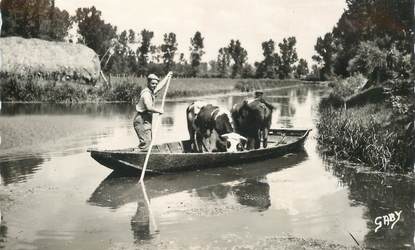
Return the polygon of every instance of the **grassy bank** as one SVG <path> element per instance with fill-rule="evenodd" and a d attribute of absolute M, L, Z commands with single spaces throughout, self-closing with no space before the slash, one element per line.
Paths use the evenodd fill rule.
<path fill-rule="evenodd" d="M 410 115 L 407 110 L 402 111 L 402 106 L 405 103 L 395 103 L 396 95 L 391 94 L 391 96 L 384 99 L 381 103 L 358 106 L 346 109 L 344 107 L 343 97 L 353 94 L 353 91 L 344 89 L 344 81 L 337 84 L 342 86 L 335 86 L 332 93 L 320 103 L 320 119 L 317 125 L 318 131 L 318 140 L 321 151 L 325 154 L 333 157 L 337 160 L 346 160 L 352 162 L 366 165 L 377 171 L 390 172 L 408 172 L 412 171 L 413 165 L 413 143 L 414 145 L 412 130 L 409 125 L 411 124 Z"/>
<path fill-rule="evenodd" d="M 0 96 L 2 101 L 17 102 L 42 102 L 65 103 L 90 102 L 107 101 L 119 101 L 126 102 L 132 100 L 132 98 L 140 93 L 141 87 L 137 84 L 128 82 L 112 87 L 107 87 L 102 85 L 96 86 L 98 87 L 71 82 L 48 80 L 36 77 L 10 77 L 5 79 L 0 79 Z"/>
<path fill-rule="evenodd" d="M 109 77 L 109 85 L 99 84 L 95 86 L 88 85 L 84 85 L 77 83 L 47 80 L 37 77 L 11 77 L 0 79 L 0 97 L 2 101 L 17 102 L 53 102 L 57 103 L 100 102 L 135 102 L 139 96 L 140 91 L 146 84 L 146 78 L 128 77 Z M 199 78 L 173 78 L 167 96 L 169 98 L 197 96 L 235 92 L 241 92 L 252 91 L 256 89 L 275 88 L 292 85 L 301 84 L 301 81 L 291 80 L 240 79 Z"/>

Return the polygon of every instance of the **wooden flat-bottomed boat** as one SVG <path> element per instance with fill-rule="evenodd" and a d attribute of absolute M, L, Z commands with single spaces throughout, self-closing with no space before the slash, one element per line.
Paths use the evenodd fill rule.
<path fill-rule="evenodd" d="M 305 141 L 311 129 L 269 129 L 268 146 L 264 148 L 234 152 L 209 152 L 197 153 L 191 152 L 191 145 L 189 140 L 154 145 L 151 154 L 146 171 L 153 173 L 164 173 L 209 168 L 261 160 L 278 157 L 290 153 L 296 152 L 302 149 Z M 139 151 L 135 148 L 129 148 L 118 150 L 110 150 L 88 149 L 92 157 L 100 164 L 116 171 L 135 172 L 141 172 L 145 157 L 147 152 Z"/>

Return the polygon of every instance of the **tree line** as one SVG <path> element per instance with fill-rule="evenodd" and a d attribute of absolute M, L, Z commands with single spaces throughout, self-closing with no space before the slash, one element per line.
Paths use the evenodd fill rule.
<path fill-rule="evenodd" d="M 369 78 L 369 81 L 379 83 L 389 79 L 404 78 L 408 78 L 412 69 L 411 54 L 413 54 L 414 42 L 414 7 L 413 0 L 402 0 L 398 1 L 386 0 L 346 0 L 347 7 L 335 26 L 332 31 L 317 39 L 315 47 L 317 55 L 313 56 L 313 60 L 317 63 L 318 70 L 322 79 L 329 79 L 335 76 L 347 77 L 357 73 L 361 73 Z"/>
<path fill-rule="evenodd" d="M 278 44 L 279 52 L 276 51 L 276 43 L 271 39 L 262 43 L 264 59 L 251 65 L 247 62 L 248 53 L 239 40 L 233 39 L 225 46 L 218 50 L 217 59 L 206 62 L 203 61 L 205 39 L 199 31 L 195 32 L 194 36 L 190 38 L 189 58 L 185 57 L 184 53 L 179 53 L 177 38 L 174 32 L 163 34 L 163 42 L 160 46 L 153 44 L 154 32 L 146 29 L 137 32 L 131 29 L 118 32 L 117 27 L 103 20 L 101 11 L 92 6 L 87 8 L 78 8 L 73 16 L 55 6 L 55 0 L 2 0 L 0 4 L 3 20 L 3 27 L 0 36 L 20 36 L 26 38 L 37 38 L 54 41 L 65 41 L 82 43 L 94 50 L 100 58 L 103 71 L 110 74 L 146 75 L 150 72 L 161 74 L 173 70 L 180 76 L 185 77 L 260 78 L 303 78 L 309 73 L 307 61 L 303 59 L 299 59 L 296 50 L 296 37 L 285 38 Z M 69 32 L 73 27 L 77 27 L 77 37 L 70 37 Z"/>

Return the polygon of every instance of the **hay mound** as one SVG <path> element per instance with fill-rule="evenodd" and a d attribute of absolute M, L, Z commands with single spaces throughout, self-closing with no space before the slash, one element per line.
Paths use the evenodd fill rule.
<path fill-rule="evenodd" d="M 96 53 L 91 49 L 83 45 L 61 42 L 53 42 L 37 39 L 26 39 L 19 37 L 6 37 L 0 39 L 0 72 L 4 75 L 15 75 L 24 76 L 35 75 L 49 79 L 53 79 L 57 80 L 70 78 L 74 80 L 83 80 L 89 82 L 94 82 L 98 80 L 100 69 L 100 62 Z"/>

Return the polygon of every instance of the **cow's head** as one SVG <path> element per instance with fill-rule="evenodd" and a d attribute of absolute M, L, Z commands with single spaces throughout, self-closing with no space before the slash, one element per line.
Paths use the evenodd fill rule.
<path fill-rule="evenodd" d="M 226 139 L 227 143 L 227 152 L 233 152 L 242 151 L 244 147 L 243 145 L 247 140 L 246 138 L 236 133 L 232 132 L 232 133 L 223 134 L 222 137 Z"/>

